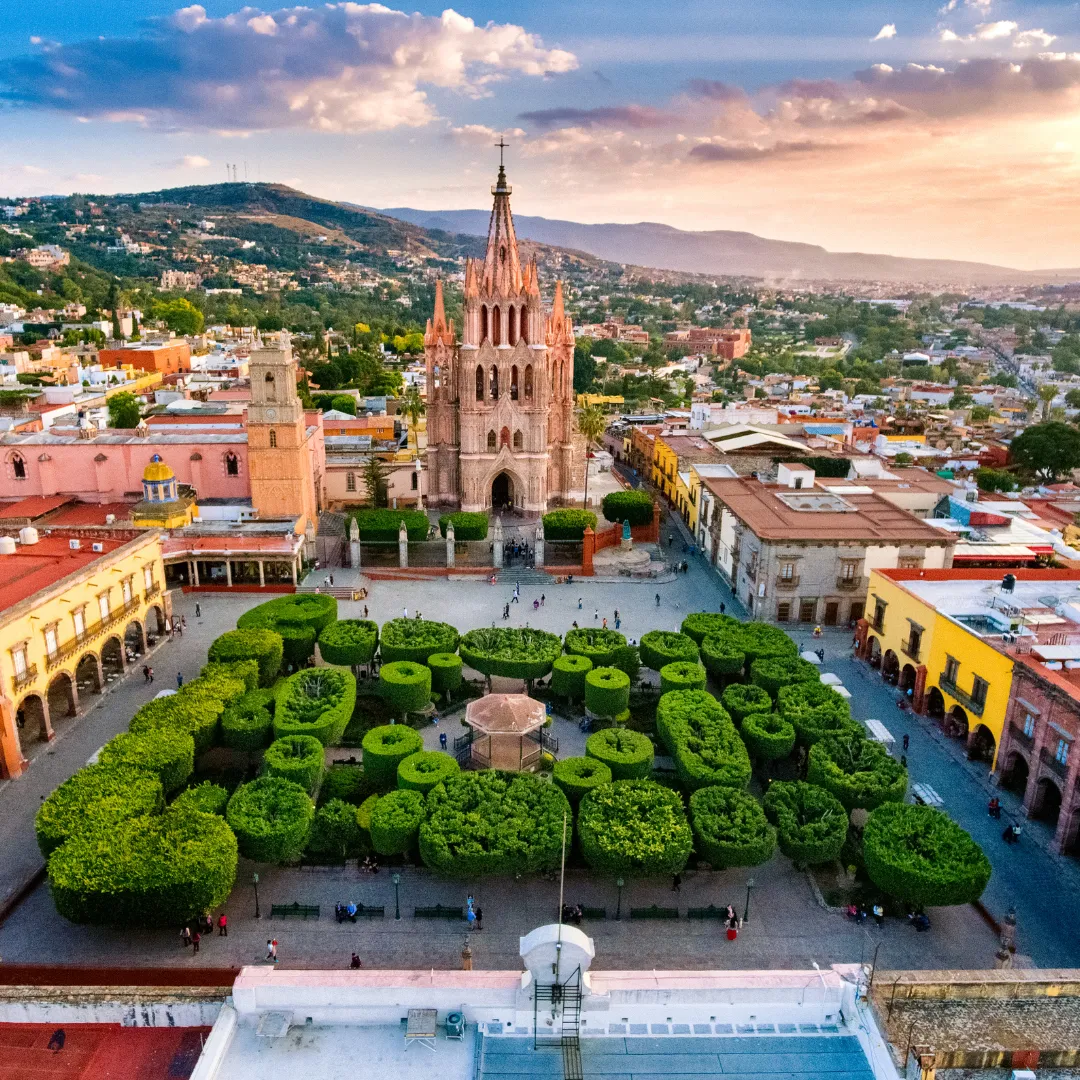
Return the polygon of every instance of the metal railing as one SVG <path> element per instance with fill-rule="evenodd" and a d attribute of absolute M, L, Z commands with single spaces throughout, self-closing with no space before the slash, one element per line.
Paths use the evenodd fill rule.
<path fill-rule="evenodd" d="M 1014 723 L 1010 725 L 1010 735 L 1012 740 L 1027 748 L 1031 748 L 1034 743 L 1034 736 L 1026 734 L 1021 727 Z"/>
<path fill-rule="evenodd" d="M 939 688 L 960 702 L 968 711 L 981 716 L 985 707 L 985 699 L 981 700 L 975 698 L 968 692 L 961 689 L 946 673 L 942 672 L 939 677 Z"/>
<path fill-rule="evenodd" d="M 839 576 L 836 580 L 836 588 L 840 590 L 849 591 L 858 591 L 865 583 L 866 579 L 861 577 L 851 577 Z"/>
<path fill-rule="evenodd" d="M 911 639 L 906 639 L 901 642 L 901 651 L 907 656 L 917 662 L 919 659 L 919 654 L 921 646 L 921 639 L 917 639 L 913 644 Z"/>
<path fill-rule="evenodd" d="M 776 586 L 778 589 L 793 588 L 798 588 L 800 581 L 799 575 L 784 576 L 779 574 L 776 579 Z"/>
<path fill-rule="evenodd" d="M 1066 778 L 1068 770 L 1068 765 L 1058 760 L 1045 746 L 1040 753 L 1040 759 L 1043 764 L 1062 779 Z"/>
<path fill-rule="evenodd" d="M 143 598 L 134 596 L 121 607 L 110 612 L 109 616 L 86 628 L 66 641 L 46 656 L 45 667 L 46 671 L 50 671 L 88 644 L 120 623 L 143 605 Z M 151 597 L 151 593 L 146 593 L 147 599 Z"/>
<path fill-rule="evenodd" d="M 32 683 L 36 679 L 38 672 L 37 664 L 31 664 L 21 673 L 17 673 L 12 680 L 15 693 L 17 694 L 25 687 Z"/>

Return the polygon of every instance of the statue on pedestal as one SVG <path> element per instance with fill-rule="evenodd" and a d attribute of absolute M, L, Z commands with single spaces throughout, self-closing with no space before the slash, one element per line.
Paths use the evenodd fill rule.
<path fill-rule="evenodd" d="M 628 551 L 632 549 L 632 541 L 631 528 L 628 519 L 624 519 L 622 527 L 621 550 Z"/>

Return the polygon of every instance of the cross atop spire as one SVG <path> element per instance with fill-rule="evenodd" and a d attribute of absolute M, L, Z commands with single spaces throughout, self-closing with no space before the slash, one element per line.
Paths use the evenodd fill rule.
<path fill-rule="evenodd" d="M 500 149 L 500 169 L 504 168 L 504 162 L 503 158 L 505 149 L 509 144 L 505 143 L 504 137 L 500 136 L 499 142 L 493 144 Z"/>

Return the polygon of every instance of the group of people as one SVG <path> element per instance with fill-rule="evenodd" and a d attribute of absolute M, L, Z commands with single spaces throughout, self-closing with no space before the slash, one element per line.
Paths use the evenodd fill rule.
<path fill-rule="evenodd" d="M 335 915 L 336 921 L 340 924 L 347 920 L 351 922 L 355 923 L 358 912 L 358 905 L 352 900 L 344 904 L 339 901 L 335 905 Z"/>
<path fill-rule="evenodd" d="M 193 955 L 199 953 L 203 938 L 212 936 L 215 923 L 211 914 L 207 912 L 201 916 L 184 925 L 180 934 L 182 944 L 185 948 L 189 946 L 193 947 Z M 217 920 L 218 936 L 228 937 L 228 922 L 226 914 L 222 911 Z"/>
<path fill-rule="evenodd" d="M 503 545 L 503 562 L 505 566 L 513 560 L 521 557 L 527 567 L 529 564 L 530 556 L 535 557 L 535 551 L 531 550 L 527 542 L 506 540 Z M 489 548 L 493 553 L 494 549 L 493 542 Z"/>
<path fill-rule="evenodd" d="M 380 870 L 377 860 L 374 856 L 369 855 L 360 862 L 358 868 L 360 872 L 367 873 L 376 873 Z"/>
<path fill-rule="evenodd" d="M 868 920 L 869 914 L 865 905 L 857 905 L 853 903 L 847 906 L 846 911 L 847 916 L 858 923 L 864 923 Z M 876 903 L 872 905 L 871 910 L 876 923 L 880 926 L 884 924 L 885 912 L 881 904 Z"/>

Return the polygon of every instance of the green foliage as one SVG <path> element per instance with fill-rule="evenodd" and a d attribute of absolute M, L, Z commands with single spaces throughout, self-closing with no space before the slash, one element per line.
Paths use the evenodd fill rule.
<path fill-rule="evenodd" d="M 377 622 L 360 619 L 348 619 L 330 623 L 318 634 L 318 644 L 321 657 L 328 664 L 351 667 L 370 664 L 378 647 L 379 631 Z"/>
<path fill-rule="evenodd" d="M 708 785 L 719 785 L 735 788 L 745 787 L 751 777 L 751 765 L 745 746 L 740 738 L 728 713 L 710 694 L 703 690 L 683 690 L 664 694 L 657 705 L 656 731 L 673 758 L 679 780 L 691 790 Z"/>
<path fill-rule="evenodd" d="M 489 527 L 489 515 L 485 512 L 455 512 L 439 516 L 439 527 L 442 537 L 446 537 L 449 524 L 453 523 L 456 542 L 473 541 L 482 541 L 487 539 Z"/>
<path fill-rule="evenodd" d="M 917 908 L 958 905 L 973 902 L 981 896 L 991 876 L 991 864 L 983 851 L 967 832 L 940 810 L 927 806 L 886 803 L 870 813 L 863 835 L 863 854 L 868 875 L 879 888 Z"/>
<path fill-rule="evenodd" d="M 625 645 L 616 649 L 612 658 L 611 666 L 618 669 L 628 676 L 632 684 L 640 680 L 641 662 L 639 650 L 635 646 Z"/>
<path fill-rule="evenodd" d="M 585 704 L 589 712 L 596 716 L 609 717 L 617 717 L 629 709 L 630 679 L 625 673 L 615 668 L 595 667 L 585 675 Z"/>
<path fill-rule="evenodd" d="M 312 735 L 326 747 L 338 744 L 352 716 L 356 700 L 356 681 L 351 672 L 336 668 L 312 668 L 303 670 L 280 682 L 275 689 L 274 734 L 279 738 L 289 735 Z"/>
<path fill-rule="evenodd" d="M 824 738 L 810 747 L 807 780 L 831 792 L 849 810 L 860 808 L 871 810 L 886 802 L 901 802 L 907 793 L 908 771 L 894 758 L 889 755 L 884 745 L 853 732 Z"/>
<path fill-rule="evenodd" d="M 127 391 L 121 391 L 108 398 L 107 405 L 109 420 L 109 427 L 117 429 L 133 429 L 139 425 L 141 418 L 141 403 L 134 393 Z"/>
<path fill-rule="evenodd" d="M 223 712 L 221 718 L 221 735 L 223 744 L 231 749 L 250 752 L 265 748 L 271 742 L 273 722 L 271 710 L 274 704 L 274 692 L 268 688 L 246 692 Z"/>
<path fill-rule="evenodd" d="M 322 804 L 336 799 L 353 805 L 354 809 L 363 801 L 367 794 L 366 777 L 362 766 L 346 764 L 333 764 L 325 772 L 319 792 L 319 799 Z"/>
<path fill-rule="evenodd" d="M 81 833 L 108 829 L 129 818 L 160 813 L 164 805 L 163 789 L 157 776 L 148 770 L 126 764 L 97 764 L 82 768 L 52 792 L 39 807 L 35 819 L 35 830 L 38 846 L 46 858 L 68 838 Z"/>
<path fill-rule="evenodd" d="M 751 713 L 743 718 L 740 732 L 751 758 L 755 760 L 779 760 L 788 756 L 794 747 L 796 735 L 793 725 L 787 720 L 775 713 Z"/>
<path fill-rule="evenodd" d="M 593 870 L 609 875 L 630 876 L 645 876 L 676 873 L 684 867 L 691 851 L 692 837 L 681 799 L 675 791 L 649 780 L 626 780 L 597 788 L 582 797 L 578 817 L 578 832 L 583 856 Z"/>
<path fill-rule="evenodd" d="M 553 663 L 562 653 L 562 642 L 557 635 L 537 629 L 507 628 L 483 628 L 467 632 L 461 639 L 460 650 L 464 663 L 484 675 L 526 680 L 540 678 L 549 673 Z"/>
<path fill-rule="evenodd" d="M 701 659 L 708 672 L 719 681 L 741 675 L 745 666 L 747 657 L 735 635 L 727 631 L 709 634 L 701 643 Z"/>
<path fill-rule="evenodd" d="M 356 822 L 361 835 L 361 842 L 364 848 L 371 848 L 371 837 L 370 832 L 371 816 L 380 798 L 379 794 L 372 794 L 365 799 L 356 810 Z"/>
<path fill-rule="evenodd" d="M 166 797 L 183 788 L 194 769 L 194 743 L 191 735 L 165 730 L 158 730 L 143 734 L 121 733 L 109 741 L 100 751 L 99 762 L 104 765 L 123 764 L 145 769 L 158 777 Z"/>
<path fill-rule="evenodd" d="M 379 678 L 380 692 L 391 707 L 403 717 L 410 711 L 419 711 L 425 708 L 431 701 L 432 670 L 423 664 L 406 661 L 397 661 L 390 663 L 384 663 L 380 669 Z"/>
<path fill-rule="evenodd" d="M 798 683 L 779 689 L 776 711 L 793 725 L 798 741 L 805 746 L 810 746 L 826 736 L 861 730 L 850 718 L 850 708 L 846 700 L 831 688 L 819 682 L 815 683 Z"/>
<path fill-rule="evenodd" d="M 440 751 L 419 751 L 406 758 L 399 763 L 397 771 L 397 788 L 417 791 L 425 795 L 437 784 L 457 775 L 461 771 L 456 759 L 448 754 Z"/>
<path fill-rule="evenodd" d="M 680 632 L 692 638 L 696 644 L 701 645 L 706 637 L 740 625 L 739 620 L 729 615 L 709 612 L 699 612 L 687 615 L 681 624 Z"/>
<path fill-rule="evenodd" d="M 253 659 L 224 662 L 211 662 L 204 665 L 200 671 L 200 677 L 237 679 L 243 683 L 247 691 L 253 691 L 259 687 L 259 666 L 257 661 Z"/>
<path fill-rule="evenodd" d="M 611 728 L 591 734 L 586 743 L 586 755 L 602 762 L 610 769 L 614 780 L 645 779 L 651 775 L 654 756 L 654 749 L 651 740 L 644 734 L 632 730 Z"/>
<path fill-rule="evenodd" d="M 618 649 L 626 645 L 626 637 L 620 632 L 608 629 L 589 627 L 569 630 L 564 637 L 564 647 L 567 654 L 587 656 L 595 667 L 610 667 Z"/>
<path fill-rule="evenodd" d="M 751 681 L 757 686 L 766 690 L 774 700 L 782 687 L 798 682 L 820 682 L 818 667 L 796 655 L 787 657 L 762 657 L 753 661 L 750 668 Z"/>
<path fill-rule="evenodd" d="M 752 713 L 769 712 L 772 707 L 772 700 L 768 692 L 758 685 L 736 683 L 725 687 L 721 697 L 721 701 L 736 723 L 741 725 L 745 717 Z"/>
<path fill-rule="evenodd" d="M 263 768 L 266 775 L 280 777 L 298 784 L 310 794 L 315 790 L 323 774 L 325 754 L 323 745 L 318 739 L 308 735 L 292 735 L 276 739 L 266 751 L 263 760 Z"/>
<path fill-rule="evenodd" d="M 1017 480 L 1013 474 L 1005 470 L 986 467 L 979 467 L 975 473 L 975 479 L 978 487 L 981 491 L 992 492 L 1012 492 L 1017 486 Z M 1070 390 L 1070 394 L 1076 392 Z"/>
<path fill-rule="evenodd" d="M 800 459 L 800 463 L 806 467 L 814 470 L 817 477 L 825 478 L 844 479 L 848 476 L 851 467 L 850 460 L 846 458 L 836 458 L 820 456 L 809 456 Z"/>
<path fill-rule="evenodd" d="M 171 805 L 171 809 L 187 809 L 220 816 L 224 816 L 229 797 L 227 789 L 219 785 L 207 781 L 183 790 L 173 801 Z"/>
<path fill-rule="evenodd" d="M 454 692 L 461 687 L 463 680 L 463 662 L 460 656 L 454 653 L 434 653 L 427 658 L 427 665 L 431 671 L 432 691 L 450 697 Z"/>
<path fill-rule="evenodd" d="M 694 639 L 683 633 L 659 630 L 653 630 L 642 635 L 639 645 L 642 663 L 648 668 L 657 671 L 671 663 L 682 662 L 695 663 L 698 659 L 698 646 Z"/>
<path fill-rule="evenodd" d="M 313 654 L 315 641 L 320 631 L 337 618 L 337 602 L 334 597 L 323 594 L 293 594 L 279 597 L 252 608 L 240 616 L 237 622 L 238 629 L 261 628 L 270 629 L 280 634 L 283 640 L 284 659 L 296 667 L 303 666 Z"/>
<path fill-rule="evenodd" d="M 733 632 L 738 646 L 746 655 L 746 664 L 751 667 L 757 659 L 765 657 L 786 657 L 795 658 L 798 654 L 798 646 L 781 628 L 764 622 L 739 623 L 737 630 Z"/>
<path fill-rule="evenodd" d="M 425 816 L 425 796 L 418 790 L 400 789 L 381 796 L 372 810 L 370 820 L 370 830 L 372 845 L 375 851 L 386 856 L 405 854 L 415 849 L 420 828 Z"/>
<path fill-rule="evenodd" d="M 178 335 L 193 336 L 200 334 L 204 327 L 204 317 L 201 311 L 185 298 L 177 298 L 167 301 L 154 304 L 152 310 L 154 317 L 165 321 L 168 328 Z"/>
<path fill-rule="evenodd" d="M 407 537 L 410 542 L 420 542 L 427 539 L 429 524 L 427 515 L 421 511 L 404 509 L 396 510 L 385 508 L 363 508 L 353 511 L 352 516 L 356 520 L 360 542 L 369 542 L 396 543 L 399 539 L 400 523 L 405 522 Z"/>
<path fill-rule="evenodd" d="M 610 768 L 600 760 L 589 757 L 570 757 L 555 762 L 552 775 L 553 782 L 563 791 L 572 805 L 576 806 L 584 795 L 595 788 L 612 782 L 612 774 Z"/>
<path fill-rule="evenodd" d="M 582 539 L 586 528 L 596 529 L 597 518 L 594 513 L 580 509 L 560 509 L 545 514 L 542 519 L 545 539 L 551 541 L 576 541 Z"/>
<path fill-rule="evenodd" d="M 1046 482 L 1054 482 L 1067 475 L 1080 466 L 1080 431 L 1068 424 L 1056 420 L 1030 426 L 1012 440 L 1009 451 L 1012 461 L 1025 471 Z"/>
<path fill-rule="evenodd" d="M 357 807 L 340 799 L 331 799 L 317 809 L 313 818 L 306 851 L 316 857 L 339 859 L 343 860 L 359 854 L 364 847 L 361 831 L 357 822 Z"/>
<path fill-rule="evenodd" d="M 344 393 L 339 395 L 334 395 L 331 400 L 331 409 L 356 416 L 356 400 L 350 395 Z"/>
<path fill-rule="evenodd" d="M 206 675 L 187 683 L 173 695 L 152 700 L 140 708 L 130 724 L 131 733 L 142 734 L 159 730 L 188 733 L 193 737 L 196 756 L 208 750 L 216 739 L 219 718 L 227 707 L 248 692 L 246 684 L 242 680 L 222 675 Z"/>
<path fill-rule="evenodd" d="M 277 677 L 281 666 L 283 654 L 283 641 L 281 635 L 275 631 L 260 626 L 226 632 L 214 640 L 208 649 L 208 659 L 215 663 L 230 663 L 235 661 L 254 660 L 258 662 L 259 684 L 264 687 L 269 687 Z"/>
<path fill-rule="evenodd" d="M 585 677 L 592 668 L 592 662 L 588 657 L 580 655 L 565 655 L 557 658 L 552 665 L 551 689 L 554 694 L 572 701 L 581 701 L 585 694 Z"/>
<path fill-rule="evenodd" d="M 602 499 L 602 513 L 606 520 L 620 525 L 627 520 L 631 527 L 651 524 L 654 517 L 654 505 L 652 497 L 646 492 L 639 489 L 610 492 Z"/>
<path fill-rule="evenodd" d="M 833 795 L 821 788 L 808 783 L 776 781 L 770 785 L 763 802 L 766 815 L 777 827 L 780 850 L 799 865 L 816 865 L 829 862 L 838 856 L 847 836 L 848 816 L 842 804 Z"/>
<path fill-rule="evenodd" d="M 314 810 L 310 797 L 301 785 L 279 777 L 265 776 L 239 787 L 228 802 L 226 820 L 236 836 L 241 855 L 256 862 L 287 863 L 298 858 L 306 846 Z"/>
<path fill-rule="evenodd" d="M 406 660 L 425 665 L 432 653 L 452 653 L 458 651 L 459 635 L 454 627 L 446 623 L 417 619 L 399 618 L 383 623 L 380 647 L 380 653 L 383 663 Z"/>
<path fill-rule="evenodd" d="M 572 811 L 562 790 L 532 775 L 491 770 L 463 773 L 434 787 L 427 797 L 427 818 L 420 828 L 419 848 L 424 864 L 442 873 L 470 879 L 487 874 L 514 875 L 550 870 L 558 866 L 562 849 L 563 823 L 567 822 L 567 841 L 572 823 Z"/>
<path fill-rule="evenodd" d="M 759 802 L 746 792 L 711 785 L 694 791 L 690 799 L 690 814 L 697 852 L 716 870 L 736 866 L 755 866 L 768 861 L 775 850 L 777 838 L 776 830 L 768 821 Z"/>
<path fill-rule="evenodd" d="M 397 780 L 397 770 L 400 763 L 409 756 L 423 750 L 423 740 L 419 733 L 405 725 L 388 725 L 373 728 L 367 732 L 362 742 L 364 770 L 367 781 L 376 791 L 390 791 L 395 787 Z"/>
<path fill-rule="evenodd" d="M 707 682 L 707 673 L 704 667 L 698 662 L 678 661 L 666 665 L 660 669 L 661 687 L 661 692 L 666 693 L 671 691 L 691 689 L 704 690 Z"/>

